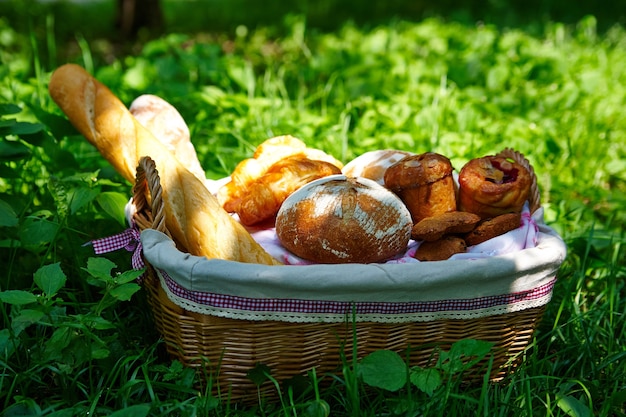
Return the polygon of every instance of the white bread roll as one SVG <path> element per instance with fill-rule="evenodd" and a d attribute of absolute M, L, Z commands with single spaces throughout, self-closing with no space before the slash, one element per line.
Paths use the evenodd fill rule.
<path fill-rule="evenodd" d="M 202 180 L 206 180 L 206 175 L 199 161 L 194 147 L 191 141 L 189 129 L 185 121 L 176 108 L 165 100 L 155 95 L 145 94 L 136 98 L 130 105 L 129 110 L 133 116 L 159 140 L 164 144 L 169 151 L 181 161 L 185 161 L 187 168 L 195 175 Z"/>
<path fill-rule="evenodd" d="M 302 187 L 289 196 L 282 205 L 277 215 L 276 224 L 277 236 L 285 248 L 304 259 L 319 263 L 370 263 L 382 261 L 396 255 L 405 249 L 409 240 L 412 226 L 412 220 L 407 208 L 395 194 L 373 181 L 363 178 L 349 178 L 343 175 L 332 175 L 312 182 Z"/>
<path fill-rule="evenodd" d="M 384 174 L 387 168 L 407 156 L 411 155 L 411 152 L 389 149 L 377 150 L 367 152 L 360 155 L 349 162 L 342 169 L 343 174 L 349 177 L 362 177 L 370 179 L 384 186 Z"/>

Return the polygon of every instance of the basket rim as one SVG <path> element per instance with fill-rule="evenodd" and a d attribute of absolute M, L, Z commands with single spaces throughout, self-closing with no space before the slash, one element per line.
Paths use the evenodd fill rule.
<path fill-rule="evenodd" d="M 278 321 L 296 323 L 339 323 L 348 320 L 356 322 L 387 323 L 430 322 L 448 319 L 464 320 L 490 317 L 545 306 L 551 299 L 556 278 L 548 279 L 541 285 L 531 290 L 497 296 L 423 302 L 370 302 L 305 300 L 296 298 L 288 299 L 263 298 L 259 299 L 189 291 L 180 286 L 164 271 L 155 269 L 156 278 L 170 302 L 185 310 L 208 316 L 251 321 Z"/>
<path fill-rule="evenodd" d="M 165 270 L 183 288 L 193 291 L 257 298 L 298 298 L 315 300 L 382 301 L 395 302 L 444 300 L 470 297 L 474 294 L 485 295 L 497 295 L 531 290 L 555 276 L 567 253 L 565 244 L 555 231 L 547 226 L 541 225 L 538 246 L 507 254 L 470 260 L 453 260 L 407 264 L 284 265 L 279 268 L 273 266 L 252 264 L 193 256 L 177 249 L 173 241 L 160 232 L 148 229 L 142 232 L 141 237 L 147 262 L 155 268 Z"/>

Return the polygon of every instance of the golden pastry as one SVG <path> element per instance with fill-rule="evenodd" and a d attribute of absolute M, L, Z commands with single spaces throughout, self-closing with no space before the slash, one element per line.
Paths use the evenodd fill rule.
<path fill-rule="evenodd" d="M 473 159 L 463 166 L 459 174 L 459 210 L 474 213 L 483 218 L 490 218 L 506 213 L 519 213 L 528 199 L 532 180 L 529 172 L 525 167 L 511 159 L 495 156 L 486 156 Z"/>
<path fill-rule="evenodd" d="M 423 154 L 407 156 L 387 169 L 384 176 L 385 186 L 397 194 L 406 205 L 410 212 L 414 223 L 418 223 L 422 219 L 436 215 L 457 210 L 455 183 L 452 176 L 453 169 L 449 159 L 437 153 L 428 152 Z"/>

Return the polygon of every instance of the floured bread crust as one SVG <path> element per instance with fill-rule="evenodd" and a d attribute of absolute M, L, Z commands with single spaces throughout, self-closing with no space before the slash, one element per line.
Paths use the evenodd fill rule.
<path fill-rule="evenodd" d="M 333 175 L 311 182 L 298 190 L 285 200 L 277 216 L 276 223 L 276 232 L 283 246 L 298 256 L 317 263 L 369 263 L 381 261 L 396 255 L 407 247 L 412 225 L 410 214 L 400 199 L 391 192 L 373 181 L 363 178 L 348 178 L 342 175 Z"/>

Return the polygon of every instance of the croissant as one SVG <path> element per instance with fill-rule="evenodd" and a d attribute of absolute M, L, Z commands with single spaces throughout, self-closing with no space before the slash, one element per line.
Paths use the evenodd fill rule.
<path fill-rule="evenodd" d="M 272 165 L 265 174 L 249 185 L 245 194 L 234 203 L 234 210 L 239 216 L 240 221 L 245 225 L 252 225 L 274 217 L 279 210 L 281 205 L 287 197 L 302 186 L 316 179 L 335 174 L 341 173 L 340 168 L 326 161 L 313 160 L 301 154 L 297 154 L 283 159 Z"/>
<path fill-rule="evenodd" d="M 268 139 L 257 147 L 253 156 L 240 162 L 231 175 L 231 180 L 219 189 L 217 195 L 218 200 L 224 209 L 231 213 L 235 212 L 240 200 L 248 193 L 248 187 L 266 173 L 272 165 L 285 158 L 295 155 L 305 156 L 312 160 L 319 160 L 328 162 L 341 169 L 344 165 L 332 156 L 318 149 L 310 148 L 301 140 L 289 135 L 285 135 Z"/>

